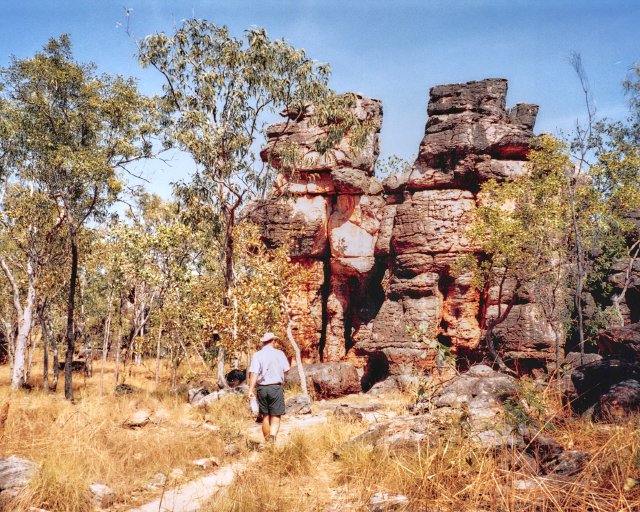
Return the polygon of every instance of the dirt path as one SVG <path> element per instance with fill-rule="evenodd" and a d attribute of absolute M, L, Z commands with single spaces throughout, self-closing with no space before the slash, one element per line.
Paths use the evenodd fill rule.
<path fill-rule="evenodd" d="M 139 507 L 130 510 L 127 512 L 196 512 L 216 494 L 231 485 L 235 477 L 258 458 L 258 453 L 254 452 L 244 459 L 222 467 L 214 472 L 195 480 L 182 485 L 170 491 L 164 492 L 162 496 L 155 500 Z M 282 423 L 277 445 L 283 444 L 290 433 L 297 428 L 310 426 L 326 422 L 328 417 L 328 411 L 322 411 L 317 414 L 301 417 L 285 417 Z M 248 436 L 250 440 L 257 441 L 262 437 L 260 425 L 256 424 L 248 429 Z"/>

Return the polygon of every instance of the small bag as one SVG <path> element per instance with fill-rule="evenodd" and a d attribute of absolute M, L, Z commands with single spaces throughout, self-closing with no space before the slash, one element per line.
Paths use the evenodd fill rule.
<path fill-rule="evenodd" d="M 257 398 L 254 397 L 250 399 L 250 408 L 253 414 L 256 415 L 259 413 L 259 409 L 258 405 Z"/>

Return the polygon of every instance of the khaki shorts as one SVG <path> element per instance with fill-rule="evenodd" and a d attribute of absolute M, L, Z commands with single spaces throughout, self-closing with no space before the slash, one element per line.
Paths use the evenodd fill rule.
<path fill-rule="evenodd" d="M 257 385 L 257 398 L 260 414 L 274 416 L 281 416 L 285 414 L 285 409 L 284 390 L 282 384 L 274 384 L 270 385 Z"/>

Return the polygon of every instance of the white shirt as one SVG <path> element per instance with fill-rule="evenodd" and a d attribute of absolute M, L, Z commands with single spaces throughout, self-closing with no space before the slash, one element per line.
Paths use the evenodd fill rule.
<path fill-rule="evenodd" d="M 284 375 L 290 368 L 288 360 L 283 352 L 269 344 L 264 346 L 261 350 L 255 353 L 250 364 L 249 371 L 257 374 L 256 384 L 260 385 L 267 385 L 271 384 L 284 383 Z"/>

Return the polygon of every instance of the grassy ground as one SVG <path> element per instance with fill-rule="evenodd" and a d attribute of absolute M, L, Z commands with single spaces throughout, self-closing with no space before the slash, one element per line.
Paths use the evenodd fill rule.
<path fill-rule="evenodd" d="M 0 457 L 15 455 L 34 461 L 38 466 L 37 474 L 26 491 L 12 506 L 12 510 L 26 510 L 35 506 L 57 511 L 79 511 L 92 510 L 89 484 L 104 483 L 115 491 L 117 502 L 113 509 L 122 509 L 145 501 L 164 487 L 168 488 L 194 477 L 203 471 L 192 464 L 193 460 L 206 457 L 215 457 L 223 464 L 232 457 L 225 454 L 224 446 L 234 442 L 241 452 L 233 457 L 241 456 L 245 448 L 243 433 L 250 419 L 246 402 L 242 397 L 229 397 L 216 403 L 208 411 L 195 410 L 187 405 L 185 398 L 169 390 L 164 382 L 157 389 L 152 375 L 144 367 L 134 368 L 126 382 L 143 390 L 139 393 L 118 397 L 114 396 L 112 367 L 106 374 L 108 384 L 101 398 L 99 391 L 99 371 L 90 380 L 75 375 L 75 403 L 66 402 L 60 392 L 47 395 L 36 388 L 31 391 L 10 392 L 8 368 L 4 367 L 0 369 L 0 404 L 9 402 L 9 412 L 0 449 Z M 124 424 L 138 410 L 149 411 L 152 421 L 141 428 L 131 429 Z M 205 423 L 217 425 L 218 432 L 202 427 Z"/>
<path fill-rule="evenodd" d="M 396 451 L 354 445 L 337 459 L 333 455 L 336 447 L 366 428 L 364 424 L 335 421 L 294 434 L 286 445 L 264 453 L 256 464 L 235 481 L 224 496 L 217 496 L 205 510 L 230 512 L 327 511 L 364 511 L 373 495 L 380 492 L 405 495 L 409 500 L 403 511 L 516 511 L 547 512 L 582 511 L 607 512 L 640 510 L 640 482 L 636 487 L 635 479 L 640 480 L 640 424 L 636 419 L 616 426 L 594 424 L 571 416 L 554 397 L 544 397 L 548 419 L 546 431 L 568 448 L 587 451 L 592 458 L 580 476 L 564 480 L 548 478 L 533 479 L 526 467 L 518 469 L 512 465 L 517 452 L 501 453 L 473 447 L 456 426 L 431 443 Z"/>
<path fill-rule="evenodd" d="M 404 495 L 410 500 L 405 510 L 472 511 L 595 511 L 640 511 L 640 436 L 640 422 L 633 420 L 617 425 L 602 425 L 570 416 L 551 388 L 535 397 L 540 407 L 538 420 L 548 423 L 546 431 L 568 449 L 586 450 L 592 457 L 585 470 L 576 478 L 561 482 L 546 479 L 532 480 L 526 469 L 513 469 L 513 454 L 501 454 L 473 447 L 456 426 L 431 443 L 397 451 L 354 445 L 335 459 L 334 451 L 346 441 L 369 427 L 366 423 L 334 419 L 293 433 L 277 447 L 260 452 L 258 461 L 237 477 L 233 484 L 209 503 L 204 510 L 228 512 L 333 511 L 366 510 L 370 497 L 379 492 Z M 105 394 L 99 394 L 99 370 L 92 379 L 76 378 L 76 403 L 66 402 L 60 392 L 46 395 L 39 389 L 10 393 L 8 368 L 0 368 L 0 404 L 11 404 L 0 448 L 0 456 L 17 455 L 35 461 L 38 467 L 35 479 L 10 509 L 19 511 L 39 507 L 54 511 L 84 511 L 93 509 L 88 488 L 91 483 L 105 483 L 117 493 L 113 510 L 120 511 L 151 500 L 162 492 L 162 475 L 169 477 L 164 490 L 203 475 L 191 462 L 198 458 L 217 457 L 221 464 L 244 458 L 249 451 L 246 435 L 251 421 L 245 399 L 235 396 L 217 402 L 207 411 L 195 410 L 168 388 L 168 377 L 156 388 L 152 372 L 142 367 L 134 367 L 126 382 L 143 390 L 140 394 L 114 397 L 112 368 L 107 368 Z M 134 430 L 124 425 L 133 412 L 143 409 L 151 413 L 152 423 Z M 411 398 L 407 396 L 385 397 L 389 408 L 401 414 Z M 360 395 L 337 400 L 356 404 L 370 399 Z M 331 406 L 330 402 L 313 404 L 317 411 Z M 239 450 L 232 455 L 224 448 L 232 444 Z M 216 432 L 202 427 L 205 423 L 219 427 Z"/>

